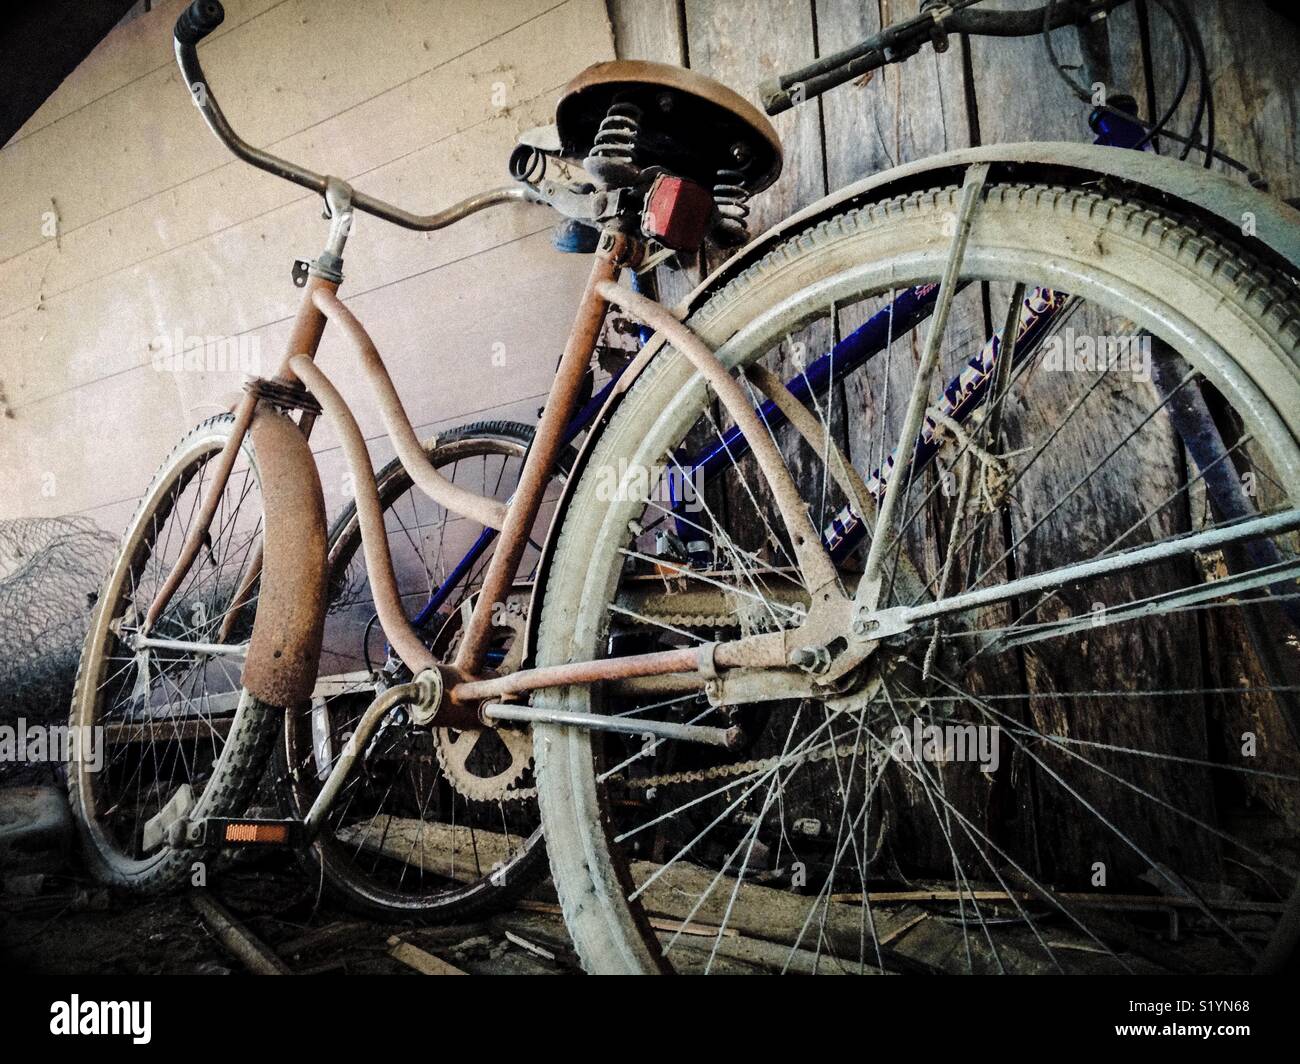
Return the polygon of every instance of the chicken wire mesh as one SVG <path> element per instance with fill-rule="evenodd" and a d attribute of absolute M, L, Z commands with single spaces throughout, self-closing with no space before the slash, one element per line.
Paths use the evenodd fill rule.
<path fill-rule="evenodd" d="M 87 517 L 60 517 L 0 520 L 0 721 L 21 717 L 46 722 L 66 716 L 78 659 L 96 594 L 116 552 L 118 540 Z"/>

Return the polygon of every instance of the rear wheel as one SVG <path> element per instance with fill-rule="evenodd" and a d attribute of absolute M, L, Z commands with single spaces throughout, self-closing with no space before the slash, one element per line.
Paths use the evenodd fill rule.
<path fill-rule="evenodd" d="M 554 878 L 574 944 L 589 971 L 863 971 L 918 964 L 958 971 L 1248 970 L 1275 932 L 1300 868 L 1300 760 L 1289 728 L 1297 687 L 1296 536 L 1288 533 L 1225 552 L 1180 555 L 1109 578 L 1059 586 L 919 625 L 884 643 L 837 694 L 715 706 L 699 689 L 651 699 L 596 685 L 537 692 L 532 703 L 553 709 L 740 727 L 745 745 L 734 754 L 668 741 L 633 744 L 555 725 L 535 728 L 541 804 Z M 1074 188 L 995 184 L 976 208 L 951 324 L 978 321 L 985 283 L 996 329 L 1012 307 L 1057 306 L 1053 335 L 1026 346 L 998 392 L 993 361 L 970 363 L 984 331 L 945 335 L 917 458 L 890 531 L 882 606 L 917 606 L 1246 518 L 1223 509 L 1247 483 L 1250 513 L 1286 513 L 1300 504 L 1300 308 L 1293 281 L 1273 274 L 1232 243 L 1156 209 Z M 538 628 L 541 667 L 797 627 L 809 599 L 770 491 L 752 459 L 731 456 L 727 422 L 687 360 L 669 348 L 636 381 L 593 451 L 562 522 Z M 939 187 L 851 211 L 789 237 L 707 301 L 688 322 L 731 368 L 767 363 L 786 379 L 890 304 L 901 289 L 938 281 L 951 248 L 960 190 Z M 822 430 L 804 438 L 773 429 L 816 527 L 836 544 L 858 517 L 871 526 L 914 379 L 925 330 L 892 329 L 883 349 L 809 405 Z M 855 513 L 826 458 L 826 442 L 845 447 L 868 489 L 868 514 Z M 689 510 L 663 484 L 689 477 L 689 455 L 725 452 Z M 1198 410 L 1223 443 L 1218 459 L 1198 468 L 1185 429 Z M 867 543 L 832 554 L 849 594 L 860 576 Z M 926 904 L 928 949 L 908 950 L 915 904 Z M 667 566 L 655 533 L 701 543 Z M 1178 944 L 1160 937 L 1171 910 L 1195 930 Z"/>

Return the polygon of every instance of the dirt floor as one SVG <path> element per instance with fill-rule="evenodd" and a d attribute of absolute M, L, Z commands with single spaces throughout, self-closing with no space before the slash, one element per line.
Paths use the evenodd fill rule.
<path fill-rule="evenodd" d="M 425 928 L 360 920 L 308 886 L 290 854 L 226 869 L 217 884 L 201 893 L 240 928 L 268 964 L 293 974 L 578 974 L 580 969 L 561 919 L 550 902 L 532 900 L 473 924 Z M 76 877 L 46 875 L 37 895 L 0 894 L 0 962 L 5 970 L 43 974 L 243 974 L 258 970 L 259 962 L 235 953 L 219 939 L 207 904 L 185 895 L 146 900 L 113 895 Z M 970 956 L 951 904 L 879 906 L 874 911 L 889 972 L 924 974 L 995 969 L 991 949 L 981 935 L 972 935 Z M 1212 937 L 1181 927 L 1177 943 L 1148 922 L 1136 935 L 1134 924 L 1115 922 L 1112 941 L 1128 940 L 1120 955 L 1133 972 L 1157 973 L 1214 965 L 1221 948 Z M 778 971 L 786 965 L 788 948 L 749 932 L 729 933 L 712 963 L 713 970 L 740 974 Z M 1033 973 L 1053 970 L 1027 927 L 1011 920 L 990 923 L 1002 964 L 1010 971 Z M 1069 971 L 1114 971 L 1114 957 L 1048 920 L 1049 943 Z M 698 943 L 685 938 L 673 956 L 688 969 L 702 969 L 709 961 L 714 939 L 706 925 L 696 927 Z"/>
<path fill-rule="evenodd" d="M 219 862 L 206 889 L 149 900 L 108 891 L 80 871 L 61 791 L 48 787 L 21 792 L 0 787 L 0 970 L 37 974 L 492 974 L 578 974 L 581 970 L 547 882 L 514 907 L 474 923 L 425 928 L 363 919 L 338 906 L 289 851 L 233 854 Z M 671 956 L 679 969 L 736 973 L 856 971 L 919 974 L 1007 971 L 1020 973 L 1236 971 L 1243 961 L 1198 913 L 1177 905 L 1153 906 L 1148 899 L 1089 909 L 1088 935 L 1039 904 L 983 903 L 984 928 L 964 928 L 948 884 L 909 883 L 897 894 L 873 894 L 873 964 L 841 963 L 833 955 L 858 957 L 862 908 L 852 898 L 833 901 L 823 922 L 825 950 L 789 948 L 803 939 L 805 902 L 788 891 L 745 881 L 736 889 L 740 902 L 726 918 L 705 899 L 712 872 L 677 864 L 643 898 L 663 941 L 676 939 Z M 6 850 L 6 809 L 51 823 L 48 832 Z M 1236 935 L 1260 944 L 1272 926 L 1272 917 L 1239 912 L 1224 917 Z M 1033 928 L 1022 919 L 1032 909 Z"/>
<path fill-rule="evenodd" d="M 499 915 L 483 922 L 444 928 L 423 928 L 361 920 L 315 895 L 288 855 L 225 871 L 218 886 L 203 892 L 273 958 L 294 974 L 420 974 L 424 953 L 468 974 L 560 974 L 577 970 L 560 917 L 546 913 L 519 912 Z M 0 954 L 4 969 L 39 974 L 244 974 L 254 967 L 219 940 L 211 922 L 187 895 L 144 900 L 111 894 L 73 877 L 46 876 L 40 896 L 0 895 Z"/>

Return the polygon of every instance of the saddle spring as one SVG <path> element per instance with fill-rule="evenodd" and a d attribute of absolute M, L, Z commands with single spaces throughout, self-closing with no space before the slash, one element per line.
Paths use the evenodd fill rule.
<path fill-rule="evenodd" d="M 747 218 L 750 212 L 747 192 L 743 182 L 743 175 L 738 169 L 719 169 L 712 192 L 721 219 L 715 230 L 715 240 L 726 246 L 736 246 L 746 243 L 749 238 Z"/>
<path fill-rule="evenodd" d="M 627 164 L 633 163 L 643 113 L 640 107 L 628 101 L 615 101 L 610 107 L 598 128 L 590 154 L 594 157 Z"/>
<path fill-rule="evenodd" d="M 631 101 L 616 99 L 609 107 L 598 128 L 584 166 L 593 177 L 607 186 L 621 184 L 635 179 L 637 172 L 636 153 L 641 131 L 642 109 Z"/>
<path fill-rule="evenodd" d="M 545 151 L 530 145 L 521 143 L 516 146 L 512 152 L 508 163 L 510 175 L 516 180 L 528 184 L 537 184 L 545 177 L 548 167 L 548 157 Z"/>

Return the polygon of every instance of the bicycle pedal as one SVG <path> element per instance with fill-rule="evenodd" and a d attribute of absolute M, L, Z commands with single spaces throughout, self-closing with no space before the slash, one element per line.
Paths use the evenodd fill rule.
<path fill-rule="evenodd" d="M 303 845 L 306 841 L 303 821 L 287 819 L 223 818 L 208 818 L 189 825 L 188 840 L 191 846 L 215 846 L 219 848 L 294 848 Z"/>

